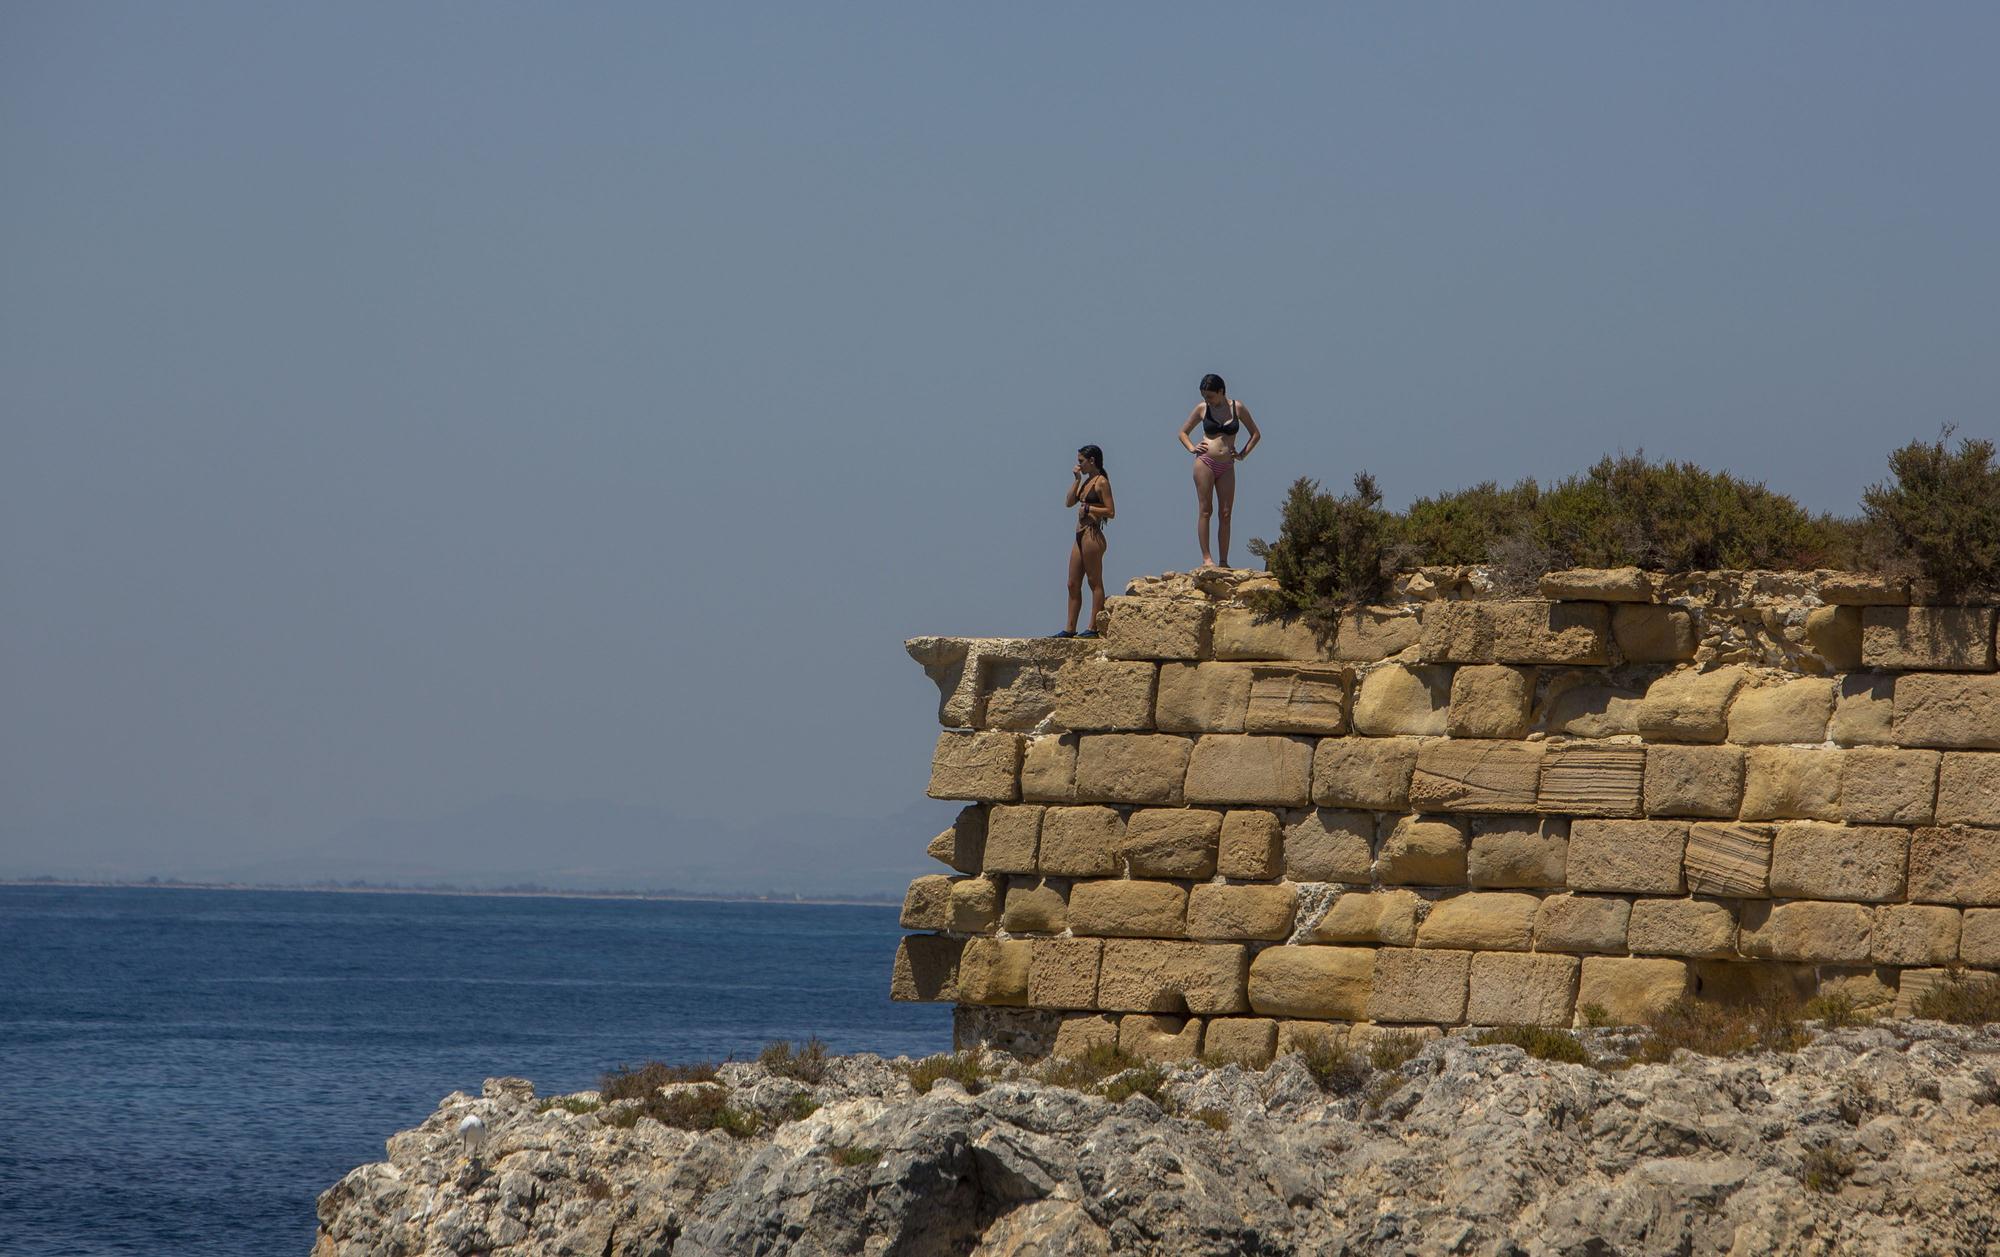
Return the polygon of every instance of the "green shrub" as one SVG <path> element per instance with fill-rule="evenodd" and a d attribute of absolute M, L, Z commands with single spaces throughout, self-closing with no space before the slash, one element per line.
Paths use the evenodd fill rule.
<path fill-rule="evenodd" d="M 600 1086 L 600 1094 L 605 1102 L 639 1098 L 655 1093 L 660 1087 L 673 1084 L 696 1082 L 713 1082 L 717 1076 L 717 1065 L 706 1062 L 672 1064 L 655 1060 L 637 1067 L 621 1066 L 603 1076 Z"/>
<path fill-rule="evenodd" d="M 1819 1021 L 1828 1029 L 1839 1028 L 1861 1024 L 1871 1019 L 1870 1015 L 1859 1008 L 1852 996 L 1844 991 L 1813 996 L 1804 1005 L 1800 1013 L 1805 1019 Z"/>
<path fill-rule="evenodd" d="M 1358 1090 L 1368 1078 L 1372 1068 L 1365 1058 L 1326 1037 L 1307 1037 L 1299 1040 L 1294 1051 L 1321 1089 L 1332 1094 L 1345 1095 Z"/>
<path fill-rule="evenodd" d="M 880 1161 L 883 1152 L 879 1148 L 864 1146 L 848 1146 L 834 1149 L 829 1158 L 837 1165 L 844 1167 L 855 1167 L 872 1166 Z"/>
<path fill-rule="evenodd" d="M 1532 536 L 1542 493 L 1534 479 L 1524 479 L 1510 489 L 1501 490 L 1495 481 L 1487 481 L 1465 490 L 1415 500 L 1397 522 L 1395 553 L 1400 566 L 1483 564 L 1496 559 L 1496 543 L 1504 538 Z"/>
<path fill-rule="evenodd" d="M 1916 1017 L 1969 1025 L 2000 1022 L 2000 981 L 1990 976 L 1970 977 L 1954 972 L 1918 997 L 1911 1010 Z"/>
<path fill-rule="evenodd" d="M 1219 1132 L 1227 1133 L 1231 1128 L 1232 1122 L 1228 1111 L 1215 1107 L 1204 1107 L 1191 1114 L 1192 1119 L 1200 1122 Z"/>
<path fill-rule="evenodd" d="M 939 1080 L 948 1078 L 956 1082 L 970 1094 L 976 1094 L 983 1088 L 987 1075 L 976 1052 L 956 1052 L 929 1056 L 904 1067 L 905 1077 L 919 1094 L 927 1093 Z"/>
<path fill-rule="evenodd" d="M 1809 1190 L 1820 1193 L 1837 1192 L 1845 1179 L 1857 1166 L 1852 1157 L 1829 1146 L 1822 1146 L 1806 1153 L 1802 1159 L 1802 1181 Z"/>
<path fill-rule="evenodd" d="M 728 1103 L 728 1091 L 719 1085 L 710 1084 L 691 1088 L 666 1095 L 656 1090 L 643 1097 L 639 1103 L 615 1112 L 605 1120 L 608 1125 L 630 1129 L 642 1118 L 650 1118 L 670 1127 L 693 1131 L 719 1130 L 736 1138 L 746 1138 L 756 1133 L 763 1124 L 756 1115 L 733 1108 Z"/>
<path fill-rule="evenodd" d="M 1142 1062 L 1112 1045 L 1095 1045 L 1079 1055 L 1050 1056 L 1037 1067 L 1037 1076 L 1045 1083 L 1085 1092 L 1094 1092 L 1104 1080 L 1139 1066 Z"/>
<path fill-rule="evenodd" d="M 776 1074 L 809 1084 L 817 1084 L 826 1077 L 828 1056 L 827 1045 L 816 1037 L 811 1037 L 796 1047 L 788 1041 L 778 1041 L 768 1044 L 759 1054 L 757 1062 Z"/>
<path fill-rule="evenodd" d="M 1724 472 L 1711 472 L 1692 463 L 1649 462 L 1642 453 L 1603 458 L 1583 475 L 1568 477 L 1538 499 L 1536 515 L 1537 538 L 1557 566 L 1611 567 L 1629 565 L 1675 572 L 1728 568 L 1811 568 L 1837 547 L 1837 530 L 1832 521 L 1809 514 L 1794 499 Z"/>
<path fill-rule="evenodd" d="M 1371 1066 L 1377 1070 L 1386 1071 L 1398 1069 L 1422 1050 L 1423 1041 L 1419 1036 L 1409 1033 L 1392 1033 L 1375 1037 L 1369 1046 L 1367 1057 Z"/>
<path fill-rule="evenodd" d="M 1586 1026 L 1592 1028 L 1606 1028 L 1614 1025 L 1615 1021 L 1607 1008 L 1601 1004 L 1593 1002 L 1583 1005 L 1579 1011 Z"/>
<path fill-rule="evenodd" d="M 1799 1024 L 1800 1008 L 1795 1001 L 1774 998 L 1752 1003 L 1719 1003 L 1681 996 L 1651 1018 L 1637 1054 L 1639 1059 L 1654 1062 L 1668 1061 L 1677 1050 L 1684 1048 L 1701 1055 L 1727 1056 L 1756 1051 L 1791 1051 L 1802 1045 L 1806 1038 Z"/>
<path fill-rule="evenodd" d="M 1477 1045 L 1509 1045 L 1522 1048 L 1529 1056 L 1546 1060 L 1582 1064 L 1590 1063 L 1589 1053 L 1573 1034 L 1541 1026 L 1509 1026 L 1487 1031 L 1472 1041 Z"/>
<path fill-rule="evenodd" d="M 1149 1063 L 1126 1071 L 1108 1080 L 1100 1089 L 1100 1093 L 1114 1103 L 1121 1103 L 1134 1095 L 1145 1095 L 1162 1109 L 1171 1111 L 1171 1105 L 1163 1091 L 1167 1073 L 1160 1065 Z"/>
<path fill-rule="evenodd" d="M 1864 494 L 1863 505 L 1869 519 L 1883 527 L 1929 579 L 1947 596 L 2000 589 L 2000 464 L 1996 464 L 1994 442 L 1962 438 L 1955 453 L 1946 447 L 1954 429 L 1947 427 L 1936 442 L 1913 441 L 1888 456 L 1892 481 L 1871 487 Z"/>
<path fill-rule="evenodd" d="M 1372 477 L 1365 472 L 1355 475 L 1353 493 L 1338 497 L 1321 490 L 1317 481 L 1302 477 L 1292 484 L 1282 508 L 1278 541 L 1254 539 L 1249 548 L 1264 560 L 1279 589 L 1254 597 L 1252 606 L 1269 615 L 1300 615 L 1326 640 L 1330 640 L 1338 611 L 1346 605 L 1379 601 L 1386 588 L 1392 518 L 1380 509 L 1381 495 Z"/>

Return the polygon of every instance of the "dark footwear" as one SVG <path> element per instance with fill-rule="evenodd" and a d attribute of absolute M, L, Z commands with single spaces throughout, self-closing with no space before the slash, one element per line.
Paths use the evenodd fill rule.
<path fill-rule="evenodd" d="M 1052 635 L 1054 638 L 1072 638 L 1079 635 L 1072 630 L 1064 630 Z"/>
<path fill-rule="evenodd" d="M 1079 632 L 1073 635 L 1080 639 L 1087 638 L 1096 638 L 1100 635 L 1093 629 Z"/>

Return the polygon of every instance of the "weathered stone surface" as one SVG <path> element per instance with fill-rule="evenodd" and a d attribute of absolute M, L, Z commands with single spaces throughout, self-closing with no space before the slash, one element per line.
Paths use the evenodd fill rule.
<path fill-rule="evenodd" d="M 1546 573 L 1539 579 L 1538 590 L 1544 598 L 1554 600 L 1594 601 L 1612 603 L 1647 603 L 1653 598 L 1653 585 L 1647 574 L 1637 567 L 1567 569 Z"/>
<path fill-rule="evenodd" d="M 927 855 L 962 873 L 973 873 L 982 870 L 987 822 L 985 809 L 976 804 L 960 810 L 952 825 L 931 840 L 927 847 Z"/>
<path fill-rule="evenodd" d="M 1196 740 L 1186 773 L 1186 799 L 1189 803 L 1303 806 L 1309 802 L 1313 743 L 1309 738 L 1279 736 L 1208 734 Z"/>
<path fill-rule="evenodd" d="M 1878 964 L 1902 966 L 1949 964 L 1958 958 L 1961 927 L 1959 910 L 1950 907 L 1900 904 L 1876 908 L 1871 935 L 1871 959 Z"/>
<path fill-rule="evenodd" d="M 2000 749 L 2000 676 L 1974 676 L 1927 674 L 1907 674 L 1895 678 L 1893 697 L 1893 739 L 1898 745 L 1950 749 Z"/>
<path fill-rule="evenodd" d="M 1679 898 L 1641 898 L 1634 901 L 1628 923 L 1627 948 L 1635 954 L 1667 955 L 1689 957 L 1730 957 L 1736 953 L 1737 917 L 1731 905 L 1711 899 Z"/>
<path fill-rule="evenodd" d="M 956 981 L 959 956 L 963 941 L 935 935 L 910 935 L 900 941 L 892 969 L 891 1000 L 903 1002 L 953 1001 L 957 998 Z"/>
<path fill-rule="evenodd" d="M 1203 1034 L 1203 1059 L 1213 1062 L 1235 1062 L 1252 1069 L 1261 1069 L 1275 1058 L 1278 1021 L 1268 1018 L 1216 1018 L 1207 1022 Z"/>
<path fill-rule="evenodd" d="M 1699 823 L 1691 824 L 1684 859 L 1685 882 L 1690 893 L 1735 897 L 1766 897 L 1769 893 L 1769 871 L 1774 834 L 1770 827 L 1756 825 Z"/>
<path fill-rule="evenodd" d="M 1284 870 L 1283 830 L 1276 813 L 1257 809 L 1232 809 L 1224 813 L 1219 838 L 1216 871 L 1226 877 L 1251 880 L 1266 880 L 1278 877 Z"/>
<path fill-rule="evenodd" d="M 1172 939 L 1184 937 L 1187 892 L 1175 884 L 1160 881 L 1090 880 L 1073 884 L 1068 903 L 1068 920 L 1073 933 L 1079 935 L 1158 939 Z"/>
<path fill-rule="evenodd" d="M 1773 897 L 1884 902 L 1902 898 L 1909 837 L 1907 829 L 1878 826 L 1848 826 L 1798 821 L 1777 826 L 1769 882 Z"/>
<path fill-rule="evenodd" d="M 1729 818 L 1737 816 L 1743 795 L 1744 752 L 1734 747 L 1666 744 L 1648 747 L 1644 775 L 1643 805 L 1647 815 Z"/>
<path fill-rule="evenodd" d="M 1540 902 L 1537 896 L 1522 892 L 1472 892 L 1439 899 L 1417 931 L 1417 948 L 1456 948 L 1474 951 L 1527 951 L 1531 945 L 1533 929 Z"/>
<path fill-rule="evenodd" d="M 940 691 L 939 721 L 947 727 L 1031 727 L 1046 715 L 1051 701 L 1054 675 L 1064 662 L 1093 652 L 1091 642 L 1048 638 L 975 638 L 926 636 L 906 640 L 905 647 Z"/>
<path fill-rule="evenodd" d="M 1062 932 L 1066 927 L 1066 899 L 1058 887 L 1042 879 L 1030 877 L 1016 877 L 1009 880 L 1003 902 L 1001 927 L 1010 933 L 1029 933 L 1050 934 Z"/>
<path fill-rule="evenodd" d="M 1843 761 L 1840 805 L 1845 818 L 1856 823 L 1928 824 L 1934 819 L 1934 804 L 1940 757 L 1938 752 L 1867 747 L 1846 751 Z"/>
<path fill-rule="evenodd" d="M 1608 663 L 1610 609 L 1602 603 L 1525 601 L 1511 602 L 1465 602 L 1443 601 L 1428 604 L 1423 611 L 1422 657 L 1428 662 L 1593 665 Z"/>
<path fill-rule="evenodd" d="M 2000 830 L 1962 826 L 1918 827 L 1911 836 L 1908 878 L 1908 899 L 1919 902 L 1983 906 L 2000 905 Z"/>
<path fill-rule="evenodd" d="M 1073 802 L 1076 797 L 1076 767 L 1079 739 L 1074 733 L 1034 735 L 1026 737 L 1021 772 L 1021 798 L 1027 802 L 1060 803 Z"/>
<path fill-rule="evenodd" d="M 1889 674 L 1851 673 L 1839 679 L 1835 708 L 1829 726 L 1829 738 L 1839 746 L 1886 745 L 1893 743 L 1892 722 L 1895 678 Z"/>
<path fill-rule="evenodd" d="M 1890 1014 L 1897 1017 L 1913 1017 L 1917 1006 L 1926 994 L 1956 977 L 1950 969 L 1906 969 L 1899 972 L 1897 997 Z M 1991 980 L 1981 975 L 1971 980 Z"/>
<path fill-rule="evenodd" d="M 1028 1002 L 1038 1008 L 1091 1009 L 1096 1007 L 1096 990 L 1103 947 L 1101 939 L 1034 939 L 1023 944 L 1030 949 L 1027 985 Z"/>
<path fill-rule="evenodd" d="M 1545 952 L 1624 952 L 1631 901 L 1618 897 L 1560 893 L 1541 900 L 1535 928 L 1535 948 Z"/>
<path fill-rule="evenodd" d="M 1748 901 L 1742 907 L 1739 948 L 1744 955 L 1762 959 L 1824 963 L 1863 963 L 1869 959 L 1873 911 L 1856 903 L 1799 902 L 1779 904 L 1762 901 Z"/>
<path fill-rule="evenodd" d="M 1119 850 L 1126 823 L 1116 810 L 1102 806 L 1049 807 L 1043 815 L 1039 853 L 1035 867 L 1041 873 L 1066 877 L 1106 877 L 1119 872 Z"/>
<path fill-rule="evenodd" d="M 1808 975 L 1818 975 L 1817 985 L 1808 980 L 1796 994 L 1801 998 L 1809 998 L 1814 994 L 1845 997 L 1852 1000 L 1857 1010 L 1869 1015 L 1889 1016 L 1896 1000 L 1897 969 L 1854 966 L 1802 966 L 1755 962 L 1746 967 L 1764 971 L 1801 971 Z"/>
<path fill-rule="evenodd" d="M 1455 1025 L 1463 1020 L 1467 999 L 1467 989 L 1471 952 L 1450 950 L 1420 950 L 1385 947 L 1377 950 L 1368 1004 L 1369 1019 L 1379 1022 L 1405 1022 Z"/>
<path fill-rule="evenodd" d="M 1150 939 L 1113 939 L 1105 941 L 1098 987 L 1098 1007 L 1111 1011 L 1186 1012 L 1205 1015 L 1249 1011 L 1244 988 L 1249 958 L 1241 944 L 1166 942 Z"/>
<path fill-rule="evenodd" d="M 1339 613 L 1333 657 L 1338 660 L 1353 662 L 1373 662 L 1389 658 L 1418 643 L 1421 635 L 1421 622 L 1418 616 L 1407 609 L 1390 607 L 1360 607 Z"/>
<path fill-rule="evenodd" d="M 1626 686 L 1599 683 L 1600 673 L 1578 670 L 1550 683 L 1540 721 L 1541 728 L 1549 734 L 1588 738 L 1603 738 L 1639 734 L 1638 717 L 1643 695 Z"/>
<path fill-rule="evenodd" d="M 1613 608 L 1611 621 L 1613 639 L 1622 657 L 1631 663 L 1681 662 L 1695 657 L 1698 638 L 1691 615 L 1679 607 L 1624 605 Z"/>
<path fill-rule="evenodd" d="M 1223 607 L 1215 612 L 1212 631 L 1213 654 L 1219 660 L 1317 660 L 1323 653 L 1312 629 L 1300 618 L 1265 618 L 1249 608 Z"/>
<path fill-rule="evenodd" d="M 1451 669 L 1391 663 L 1374 668 L 1361 677 L 1353 703 L 1351 722 L 1356 732 L 1371 736 L 1410 735 L 1441 735 L 1447 732 Z"/>
<path fill-rule="evenodd" d="M 1323 946 L 1275 946 L 1259 952 L 1251 962 L 1248 978 L 1248 1000 L 1253 1011 L 1267 1016 L 1357 1019 L 1366 1016 L 1376 953 L 1373 949 Z"/>
<path fill-rule="evenodd" d="M 1863 609 L 1862 660 L 1868 668 L 1940 671 L 1990 671 L 1994 670 L 1995 612 L 1993 607 L 1921 607 L 1873 606 Z"/>
<path fill-rule="evenodd" d="M 1201 1054 L 1204 1023 L 1200 1019 L 1142 1014 L 1120 1017 L 1118 1046 L 1121 1051 L 1140 1060 L 1177 1063 L 1197 1060 Z"/>
<path fill-rule="evenodd" d="M 1103 638 L 1106 654 L 1115 659 L 1196 660 L 1207 654 L 1210 647 L 1212 606 L 1204 601 L 1158 598 L 1113 597 L 1107 600 L 1108 623 Z"/>
<path fill-rule="evenodd" d="M 1749 749 L 1746 758 L 1744 794 L 1739 815 L 1746 820 L 1784 819 L 1840 820 L 1839 792 L 1845 754 L 1843 750 L 1770 747 L 1762 746 Z"/>
<path fill-rule="evenodd" d="M 1579 819 L 1572 822 L 1566 873 L 1571 890 L 1660 894 L 1679 894 L 1683 889 L 1682 864 L 1688 830 L 1686 822 L 1651 820 L 1609 820 Z"/>
<path fill-rule="evenodd" d="M 1131 814 L 1115 850 L 1133 877 L 1207 879 L 1215 874 L 1217 843 L 1222 825 L 1222 813 L 1204 809 L 1140 809 Z"/>
<path fill-rule="evenodd" d="M 1704 672 L 1684 667 L 1659 678 L 1648 688 L 1639 713 L 1639 730 L 1649 741 L 1668 742 L 1717 743 L 1726 739 L 1728 707 L 1747 677 L 1743 669 L 1731 666 Z"/>
<path fill-rule="evenodd" d="M 1936 804 L 1936 820 L 1941 824 L 1966 824 L 2000 828 L 2000 753 L 1948 752 L 1943 755 Z"/>
<path fill-rule="evenodd" d="M 954 879 L 945 875 L 924 875 L 913 880 L 907 890 L 899 921 L 902 928 L 910 930 L 940 931 L 950 928 L 950 888 Z"/>
<path fill-rule="evenodd" d="M 1250 698 L 1253 665 L 1245 663 L 1168 663 L 1160 664 L 1154 717 L 1160 731 L 1188 733 L 1217 732 L 1242 733 Z"/>
<path fill-rule="evenodd" d="M 1862 616 L 1859 608 L 1850 606 L 1823 606 L 1807 612 L 1804 628 L 1805 645 L 1833 672 L 1845 672 L 1860 667 L 1862 660 Z"/>
<path fill-rule="evenodd" d="M 1019 796 L 1018 775 L 1023 743 L 1018 734 L 1006 732 L 959 732 L 947 730 L 938 735 L 928 793 L 931 798 L 1013 803 Z"/>
<path fill-rule="evenodd" d="M 1348 737 L 1320 739 L 1315 750 L 1312 781 L 1312 801 L 1321 806 L 1361 808 L 1382 811 L 1401 811 L 1409 806 L 1409 789 L 1421 743 L 1413 738 L 1382 738 Z"/>
<path fill-rule="evenodd" d="M 983 876 L 955 879 L 948 889 L 949 928 L 954 932 L 964 934 L 990 933 L 997 927 L 1001 909 L 1001 890 L 996 882 Z"/>
<path fill-rule="evenodd" d="M 1513 888 L 1560 887 L 1565 885 L 1569 821 L 1559 817 L 1478 816 L 1471 820 L 1467 872 L 1469 884 L 1476 888 Z"/>
<path fill-rule="evenodd" d="M 960 957 L 957 999 L 962 1003 L 990 1005 L 1023 1006 L 1028 1002 L 1030 962 L 1033 946 L 1029 941 L 976 938 L 967 941 Z"/>
<path fill-rule="evenodd" d="M 2000 909 L 1984 908 L 1968 908 L 1962 913 L 1959 956 L 1964 964 L 1985 967 L 2000 967 Z"/>
<path fill-rule="evenodd" d="M 986 820 L 986 838 L 983 848 L 983 867 L 985 872 L 1030 874 L 1036 871 L 1041 824 L 1046 808 L 1036 805 L 997 806 L 989 810 Z"/>
<path fill-rule="evenodd" d="M 1418 912 L 1424 902 L 1414 891 L 1400 889 L 1377 891 L 1349 891 L 1336 897 L 1321 920 L 1314 925 L 1308 936 L 1315 941 L 1335 943 L 1368 943 L 1407 947 L 1413 945 L 1416 937 Z"/>
<path fill-rule="evenodd" d="M 1261 666 L 1253 669 L 1248 709 L 1244 722 L 1245 731 L 1255 734 L 1293 734 L 1338 735 L 1346 731 L 1348 691 L 1351 676 L 1345 669 Z"/>
<path fill-rule="evenodd" d="M 1535 684 L 1535 669 L 1505 665 L 1474 665 L 1458 668 L 1452 677 L 1446 731 L 1456 738 L 1518 739 L 1526 735 Z"/>
<path fill-rule="evenodd" d="M 1411 806 L 1424 811 L 1521 813 L 1535 811 L 1543 753 L 1542 744 L 1512 741 L 1455 739 L 1425 743 L 1420 749 L 1410 791 Z"/>
<path fill-rule="evenodd" d="M 1642 792 L 1647 755 L 1646 748 L 1638 746 L 1598 746 L 1573 744 L 1548 748 L 1542 760 L 1537 804 L 1542 811 L 1571 816 L 1636 817 L 1642 814 Z"/>
<path fill-rule="evenodd" d="M 1408 816 L 1397 819 L 1382 843 L 1375 865 L 1375 879 L 1385 885 L 1461 886 L 1466 884 L 1467 834 L 1463 822 L 1441 817 Z"/>
<path fill-rule="evenodd" d="M 1187 910 L 1187 933 L 1192 938 L 1228 940 L 1283 940 L 1293 932 L 1296 893 L 1292 884 L 1268 885 L 1201 884 L 1190 889 Z"/>
<path fill-rule="evenodd" d="M 1285 829 L 1283 842 L 1285 874 L 1293 882 L 1329 882 L 1368 883 L 1372 878 L 1375 820 L 1371 813 L 1325 809 L 1309 809 Z"/>
<path fill-rule="evenodd" d="M 1055 703 L 1058 671 L 1071 660 L 1068 648 L 1056 655 L 1036 657 L 1008 657 L 996 654 L 978 660 L 978 685 L 974 721 L 974 727 L 1020 731 L 1034 729 L 1050 716 Z M 1040 639 L 1025 639 L 1024 643 L 1040 644 Z"/>
<path fill-rule="evenodd" d="M 1347 1039 L 1347 1025 L 1313 1020 L 1278 1020 L 1277 1052 L 1279 1056 L 1308 1050 L 1308 1046 L 1325 1050 L 1339 1050 L 1345 1047 Z"/>
<path fill-rule="evenodd" d="M 1094 1051 L 1109 1051 L 1117 1047 L 1117 1017 L 1100 1014 L 1078 1014 L 1061 1017 L 1051 1053 L 1056 1056 L 1073 1057 L 1084 1056 Z"/>
<path fill-rule="evenodd" d="M 1467 1022 L 1474 1025 L 1525 1025 L 1568 1026 L 1571 1022 L 1581 962 L 1575 956 L 1477 952 L 1471 958 Z"/>
<path fill-rule="evenodd" d="M 1613 1024 L 1636 1024 L 1644 1021 L 1686 993 L 1690 971 L 1686 961 L 1671 959 L 1648 959 L 1589 956 L 1582 959 L 1576 1002 L 1578 1010 L 1594 1006 L 1607 1014 Z"/>
<path fill-rule="evenodd" d="M 1831 604 L 1856 606 L 1906 604 L 1910 601 L 1909 582 L 1905 579 L 1874 574 L 1838 571 L 1818 572 L 1819 594 L 1824 601 Z"/>
<path fill-rule="evenodd" d="M 1140 804 L 1180 804 L 1183 800 L 1182 789 L 1193 741 L 1176 735 L 1094 734 L 1080 738 L 1076 772 L 1077 798 Z"/>
<path fill-rule="evenodd" d="M 1138 731 L 1152 729 L 1157 665 L 1146 661 L 1086 659 L 1070 662 L 1058 673 L 1052 714 L 1056 723 L 1067 729 L 1093 731 Z"/>
<path fill-rule="evenodd" d="M 1825 741 L 1835 699 L 1835 684 L 1831 679 L 1807 677 L 1769 686 L 1740 689 L 1728 713 L 1728 739 L 1739 744 L 1817 744 Z"/>

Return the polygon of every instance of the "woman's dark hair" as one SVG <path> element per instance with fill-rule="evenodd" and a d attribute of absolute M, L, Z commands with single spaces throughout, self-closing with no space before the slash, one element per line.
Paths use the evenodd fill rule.
<path fill-rule="evenodd" d="M 1104 470 L 1104 461 L 1101 448 L 1094 444 L 1089 444 L 1079 448 L 1078 454 L 1094 463 L 1098 468 L 1100 472 Z"/>
<path fill-rule="evenodd" d="M 1226 384 L 1221 376 L 1211 373 L 1203 376 L 1199 385 L 1200 392 L 1226 392 Z"/>

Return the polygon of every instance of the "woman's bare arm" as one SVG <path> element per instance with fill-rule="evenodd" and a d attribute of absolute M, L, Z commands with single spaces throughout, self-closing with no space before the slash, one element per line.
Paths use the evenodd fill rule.
<path fill-rule="evenodd" d="M 1202 417 L 1202 407 L 1197 406 L 1191 412 L 1187 420 L 1179 431 L 1179 440 L 1189 453 L 1200 453 L 1202 449 L 1189 439 L 1189 434 Z"/>
<path fill-rule="evenodd" d="M 1238 415 L 1248 434 L 1248 439 L 1236 456 L 1239 461 L 1258 445 L 1261 439 L 1261 434 L 1247 406 L 1239 402 L 1237 406 Z"/>
<path fill-rule="evenodd" d="M 1115 502 L 1108 477 L 1100 475 L 1099 480 L 1103 501 L 1095 507 L 1090 508 L 1092 515 L 1101 520 L 1110 520 L 1115 518 Z"/>
<path fill-rule="evenodd" d="M 1077 505 L 1083 494 L 1086 483 L 1080 473 L 1074 479 L 1066 496 L 1065 507 Z"/>

